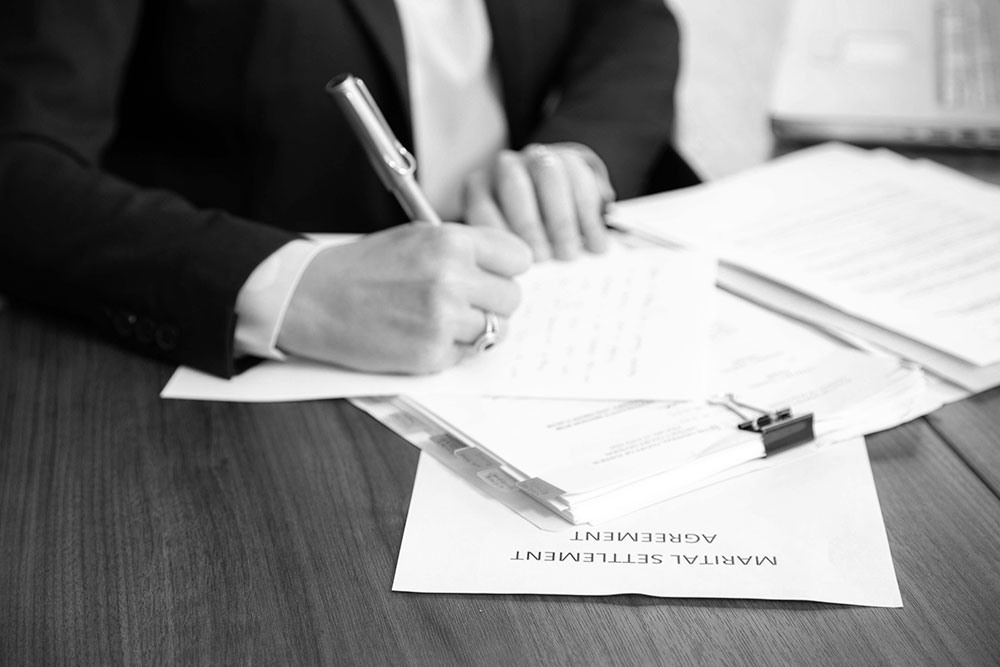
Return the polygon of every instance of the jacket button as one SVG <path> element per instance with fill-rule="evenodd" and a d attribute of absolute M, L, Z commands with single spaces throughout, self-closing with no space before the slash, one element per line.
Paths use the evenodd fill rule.
<path fill-rule="evenodd" d="M 134 327 L 134 334 L 137 341 L 143 344 L 149 344 L 153 342 L 156 329 L 156 323 L 151 319 L 147 317 L 143 317 L 138 320 Z"/>
<path fill-rule="evenodd" d="M 137 319 L 136 315 L 125 311 L 117 311 L 113 318 L 113 327 L 116 333 L 123 337 L 127 337 L 131 335 Z"/>
<path fill-rule="evenodd" d="M 178 339 L 178 332 L 176 327 L 171 325 L 161 325 L 155 329 L 155 342 L 157 347 L 163 351 L 170 351 L 176 348 Z"/>

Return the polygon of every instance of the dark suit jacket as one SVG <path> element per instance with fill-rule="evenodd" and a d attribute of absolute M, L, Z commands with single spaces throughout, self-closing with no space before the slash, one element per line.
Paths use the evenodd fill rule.
<path fill-rule="evenodd" d="M 146 352 L 223 375 L 232 374 L 233 306 L 240 286 L 258 263 L 301 231 L 371 231 L 404 222 L 401 211 L 376 178 L 344 120 L 322 89 L 332 75 L 349 71 L 365 79 L 403 143 L 412 146 L 403 43 L 393 0 L 29 0 L 0 6 L 0 291 L 91 319 L 115 337 Z M 678 63 L 678 29 L 660 0 L 488 0 L 512 147 L 532 142 L 577 141 L 592 147 L 606 162 L 621 198 L 646 190 L 652 165 L 668 146 L 673 117 L 672 98 Z M 678 185 L 691 178 L 679 162 Z"/>

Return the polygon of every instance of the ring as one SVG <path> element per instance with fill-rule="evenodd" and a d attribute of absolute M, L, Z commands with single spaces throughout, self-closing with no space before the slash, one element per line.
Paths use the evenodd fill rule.
<path fill-rule="evenodd" d="M 558 158 L 552 149 L 542 144 L 531 144 L 526 149 L 526 153 L 530 164 L 537 167 L 549 167 L 554 166 L 558 163 Z"/>
<path fill-rule="evenodd" d="M 484 330 L 476 339 L 472 345 L 476 353 L 481 353 L 486 351 L 493 347 L 498 341 L 499 322 L 497 316 L 492 312 L 488 311 L 484 311 Z"/>

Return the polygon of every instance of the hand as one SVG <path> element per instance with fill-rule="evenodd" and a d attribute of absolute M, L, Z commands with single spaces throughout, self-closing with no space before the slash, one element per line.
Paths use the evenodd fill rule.
<path fill-rule="evenodd" d="M 425 223 L 411 223 L 364 237 L 358 242 L 326 248 L 310 263 L 292 297 L 278 337 L 278 348 L 288 353 L 364 371 L 381 372 L 426 373 L 439 371 L 456 363 L 485 328 L 485 310 L 497 314 L 501 338 L 506 330 L 507 319 L 521 301 L 519 288 L 512 278 L 531 266 L 530 250 L 518 238 L 502 230 L 478 229 L 451 223 L 436 226 Z"/>
<path fill-rule="evenodd" d="M 465 221 L 472 226 L 508 229 L 528 243 L 537 262 L 554 256 L 559 259 L 573 259 L 584 248 L 592 252 L 603 252 L 608 247 L 608 236 L 603 217 L 604 204 L 614 199 L 614 192 L 606 178 L 593 168 L 583 156 L 587 148 L 559 144 L 549 145 L 533 144 L 518 152 L 503 150 L 491 165 L 470 175 L 465 184 Z"/>

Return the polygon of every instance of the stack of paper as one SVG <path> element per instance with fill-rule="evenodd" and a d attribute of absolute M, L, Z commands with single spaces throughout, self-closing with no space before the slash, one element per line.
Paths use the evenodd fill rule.
<path fill-rule="evenodd" d="M 575 527 L 518 489 L 514 477 L 456 438 L 453 432 L 397 399 L 364 399 L 356 402 L 425 451 L 418 469 L 392 589 L 397 591 L 601 595 L 628 593 L 682 597 L 724 597 L 816 600 L 837 603 L 898 607 L 902 605 L 863 439 L 848 435 L 887 428 L 934 409 L 938 403 L 922 389 L 923 375 L 913 368 L 847 349 L 831 337 L 722 293 L 712 343 L 721 366 L 715 382 L 749 402 L 785 399 L 816 412 L 817 440 L 777 454 L 735 466 L 699 483 L 703 488 L 618 518 L 591 516 L 597 526 Z M 669 404 L 523 401 L 520 406 L 507 405 L 481 425 L 474 415 L 465 415 L 480 435 L 499 443 L 518 420 L 535 418 L 538 428 L 523 423 L 523 432 L 536 432 L 523 446 L 545 449 L 553 444 L 545 425 L 557 424 L 584 437 L 606 435 L 609 448 L 629 437 L 617 430 L 644 423 L 648 434 L 671 431 L 669 420 L 678 415 Z M 574 448 L 579 444 L 564 438 L 562 445 Z M 482 403 L 471 410 L 490 412 Z M 505 505 L 535 526 L 507 511 Z M 497 398 L 493 406 L 511 402 Z"/>
<path fill-rule="evenodd" d="M 720 367 L 715 379 L 716 395 L 731 394 L 745 415 L 735 414 L 732 408 L 710 401 L 663 402 L 643 401 L 567 401 L 437 395 L 408 396 L 386 401 L 358 401 L 359 405 L 387 423 L 418 446 L 468 478 L 478 479 L 488 491 L 541 526 L 553 526 L 534 512 L 525 513 L 513 490 L 526 494 L 570 523 L 599 523 L 750 470 L 745 464 L 765 456 L 760 434 L 737 429 L 739 422 L 757 416 L 753 407 L 764 411 L 789 406 L 797 413 L 814 412 L 816 437 L 832 442 L 888 428 L 931 411 L 940 405 L 927 395 L 924 376 L 917 368 L 900 365 L 896 360 L 850 350 L 824 336 L 729 295 L 720 292 L 718 323 L 711 339 Z M 410 418 L 402 421 L 397 413 L 407 413 Z"/>
<path fill-rule="evenodd" d="M 720 284 L 769 307 L 864 340 L 920 364 L 972 392 L 1000 385 L 1000 189 L 928 162 L 907 160 L 888 151 L 868 151 L 837 144 L 829 144 L 794 153 L 744 173 L 682 192 L 654 196 L 621 203 L 611 215 L 617 226 L 655 239 L 710 250 L 721 258 Z"/>

